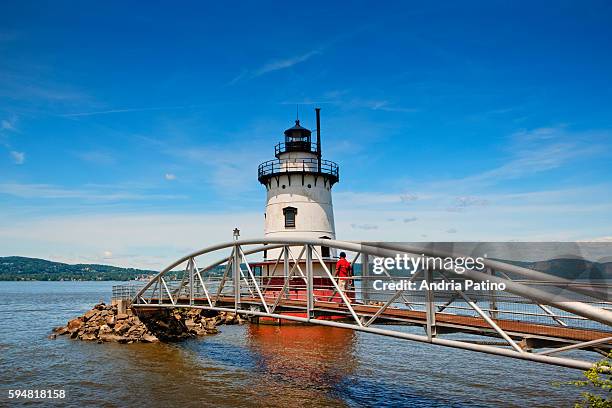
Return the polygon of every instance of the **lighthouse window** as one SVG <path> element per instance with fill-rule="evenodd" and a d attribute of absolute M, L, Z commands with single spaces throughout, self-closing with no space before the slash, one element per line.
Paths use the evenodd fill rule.
<path fill-rule="evenodd" d="M 312 187 L 311 184 L 308 184 L 307 187 L 310 188 Z"/>
<path fill-rule="evenodd" d="M 295 228 L 296 224 L 296 219 L 297 209 L 293 207 L 286 207 L 283 209 L 283 213 L 285 218 L 285 228 Z"/>
<path fill-rule="evenodd" d="M 324 258 L 329 258 L 330 256 L 330 248 L 326 246 L 321 246 L 321 256 Z M 324 236 L 323 236 L 319 238 L 322 239 L 330 239 L 330 237 Z"/>

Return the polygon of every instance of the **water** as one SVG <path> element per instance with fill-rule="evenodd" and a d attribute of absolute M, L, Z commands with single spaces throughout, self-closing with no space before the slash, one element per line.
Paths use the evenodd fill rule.
<path fill-rule="evenodd" d="M 51 329 L 86 311 L 99 300 L 109 300 L 113 282 L 0 282 L 0 406 L 15 405 L 16 401 L 7 399 L 9 389 L 63 389 L 67 394 L 65 400 L 47 400 L 46 405 L 71 406 L 133 406 L 145 403 L 152 407 L 166 407 L 171 405 L 228 407 L 239 406 L 386 406 L 431 407 L 496 406 L 572 406 L 580 392 L 571 387 L 554 387 L 552 381 L 567 381 L 582 377 L 579 371 L 429 345 L 321 326 L 221 326 L 221 334 L 175 344 L 100 344 L 70 340 L 64 337 L 53 340 L 46 339 Z M 19 404 L 37 405 L 41 402 L 19 400 Z"/>

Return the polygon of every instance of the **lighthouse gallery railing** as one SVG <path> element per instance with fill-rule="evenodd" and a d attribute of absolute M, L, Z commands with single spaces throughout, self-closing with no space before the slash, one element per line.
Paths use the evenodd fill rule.
<path fill-rule="evenodd" d="M 321 160 L 320 172 L 318 168 L 318 159 L 314 158 L 295 158 L 291 159 L 281 159 L 271 160 L 261 163 L 258 168 L 258 177 L 259 179 L 278 174 L 295 172 L 316 173 L 325 174 L 331 176 L 337 180 L 339 179 L 339 167 L 335 162 L 328 160 Z"/>

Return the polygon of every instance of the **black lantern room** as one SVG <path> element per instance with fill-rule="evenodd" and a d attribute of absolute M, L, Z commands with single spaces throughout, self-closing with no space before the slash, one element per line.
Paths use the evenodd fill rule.
<path fill-rule="evenodd" d="M 285 142 L 276 146 L 276 155 L 287 152 L 304 152 L 317 153 L 317 146 L 311 142 L 311 137 L 312 131 L 301 126 L 299 119 L 295 121 L 294 126 L 284 131 L 285 138 Z"/>

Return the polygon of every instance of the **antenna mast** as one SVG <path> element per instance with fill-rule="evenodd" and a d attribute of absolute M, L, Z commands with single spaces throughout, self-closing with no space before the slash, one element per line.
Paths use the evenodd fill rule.
<path fill-rule="evenodd" d="M 321 146 L 320 125 L 320 108 L 315 108 L 316 114 L 317 139 L 317 149 L 318 163 L 317 161 L 318 168 L 318 172 L 321 173 Z"/>

